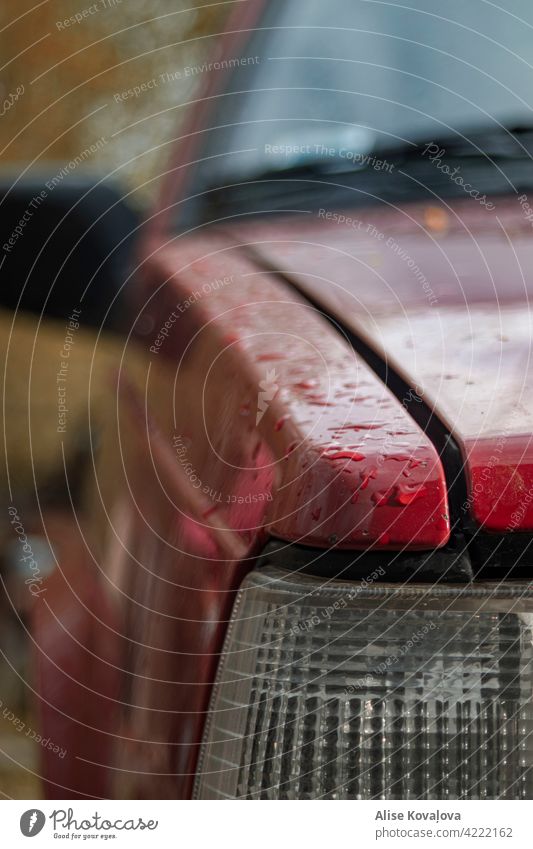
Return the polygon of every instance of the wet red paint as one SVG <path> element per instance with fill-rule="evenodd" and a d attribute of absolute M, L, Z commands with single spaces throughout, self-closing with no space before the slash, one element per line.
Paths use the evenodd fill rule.
<path fill-rule="evenodd" d="M 361 431 L 372 430 L 376 430 L 381 428 L 384 426 L 381 424 L 345 424 L 336 429 L 340 431 L 347 430 Z"/>
<path fill-rule="evenodd" d="M 287 459 L 289 455 L 295 450 L 298 445 L 299 444 L 297 440 L 295 440 L 288 445 L 285 452 L 285 456 Z"/>
<path fill-rule="evenodd" d="M 379 490 L 372 493 L 371 499 L 374 504 L 378 507 L 388 504 L 390 499 L 392 490 L 388 489 L 386 490 Z"/>
<path fill-rule="evenodd" d="M 491 532 L 508 533 L 533 531 L 533 362 L 531 355 L 531 303 L 533 299 L 533 244 L 530 225 L 513 199 L 498 198 L 498 216 L 490 216 L 466 198 L 449 204 L 449 227 L 435 239 L 425 226 L 426 205 L 422 203 L 387 209 L 368 208 L 361 213 L 365 222 L 387 235 L 383 241 L 372 240 L 372 250 L 379 255 L 380 272 L 362 266 L 357 257 L 361 248 L 368 248 L 368 236 L 334 224 L 305 218 L 249 225 L 237 237 L 252 244 L 258 260 L 284 269 L 284 276 L 371 347 L 412 387 L 404 401 L 413 408 L 425 400 L 453 435 L 464 459 L 468 499 L 466 506 L 475 521 Z M 437 301 L 431 303 L 427 291 L 401 257 L 388 246 L 388 235 L 422 268 L 431 270 L 431 287 Z M 414 480 L 419 469 L 412 465 L 402 476 Z M 391 436 L 400 436 L 404 428 L 390 427 Z M 355 392 L 358 401 L 372 396 Z M 380 407 L 389 403 L 384 399 L 375 401 Z M 461 267 L 460 275 L 449 271 Z"/>
<path fill-rule="evenodd" d="M 62 757 L 41 746 L 37 747 L 40 762 L 36 772 L 42 776 L 47 798 L 62 799 L 105 797 L 111 795 L 113 774 L 107 767 L 113 756 L 114 742 L 119 731 L 120 677 L 123 656 L 127 648 L 127 640 L 122 636 L 119 612 L 107 593 L 100 565 L 92 560 L 87 541 L 71 513 L 44 513 L 42 527 L 27 528 L 28 532 L 41 534 L 44 541 L 48 536 L 59 565 L 44 581 L 42 596 L 37 599 L 30 613 L 35 689 L 35 705 L 40 735 L 66 751 Z"/>
<path fill-rule="evenodd" d="M 177 200 L 186 195 L 189 172 L 180 165 L 195 158 L 198 138 L 225 75 L 212 75 L 176 152 L 158 212 L 148 224 L 142 250 L 143 284 L 140 299 L 154 297 L 153 321 L 161 327 L 176 304 L 211 280 L 231 274 L 239 284 L 211 291 L 192 305 L 171 332 L 154 370 L 166 361 L 173 376 L 186 351 L 186 365 L 168 391 L 147 399 L 154 416 L 176 390 L 180 432 L 194 435 L 191 461 L 201 482 L 211 490 L 219 510 L 179 467 L 168 434 L 157 430 L 125 402 L 127 427 L 140 429 L 140 446 L 130 460 L 132 484 L 130 555 L 120 573 L 118 604 L 127 633 L 125 688 L 132 706 L 125 708 L 116 700 L 105 721 L 120 722 L 113 748 L 93 754 L 111 767 L 106 776 L 117 782 L 114 794 L 124 798 L 120 782 L 128 782 L 128 798 L 182 798 L 190 795 L 205 718 L 228 620 L 237 589 L 269 536 L 310 546 L 355 549 L 380 548 L 426 550 L 445 544 L 450 533 L 444 474 L 437 452 L 403 407 L 334 329 L 304 304 L 275 274 L 258 275 L 261 264 L 245 256 L 238 243 L 246 234 L 243 225 L 233 236 L 209 230 L 205 237 L 189 236 L 169 240 Z M 378 314 L 383 294 L 353 271 L 348 255 L 355 236 L 351 230 L 333 262 L 326 248 L 324 279 L 340 280 L 348 256 L 345 290 L 360 286 L 374 302 L 367 314 Z M 416 461 L 410 480 L 419 496 L 405 504 L 375 504 L 373 498 L 383 491 L 393 495 L 402 468 L 385 460 L 404 451 Z M 240 55 L 260 4 L 244 3 L 221 41 L 227 56 Z M 268 362 L 274 363 L 283 391 L 270 401 L 269 410 L 257 426 L 255 400 Z M 273 242 L 274 256 L 293 226 L 277 219 L 273 225 L 259 225 L 260 240 Z M 368 430 L 363 469 L 355 464 L 349 430 Z M 293 233 L 304 235 L 308 257 L 323 259 L 324 249 L 309 247 L 309 225 L 298 223 Z M 275 430 L 271 424 L 290 416 L 292 425 Z M 113 559 L 104 558 L 104 568 L 114 575 Z M 341 455 L 348 463 L 331 462 L 333 451 Z M 331 429 L 337 434 L 338 447 L 331 449 Z M 52 673 L 46 685 L 52 691 L 56 683 Z M 111 644 L 112 628 L 101 629 Z M 252 501 L 265 493 L 273 500 Z M 331 232 L 320 223 L 320 235 Z M 270 352 L 263 351 L 267 333 Z M 80 724 L 78 738 L 88 733 Z"/>
<path fill-rule="evenodd" d="M 421 485 L 414 487 L 403 487 L 400 485 L 396 485 L 393 499 L 401 506 L 411 504 L 426 493 L 426 489 L 425 485 Z"/>
<path fill-rule="evenodd" d="M 371 468 L 361 471 L 360 475 L 361 477 L 361 482 L 360 489 L 366 489 L 371 481 L 377 477 L 377 468 Z"/>
<path fill-rule="evenodd" d="M 283 461 L 275 470 L 280 490 L 268 508 L 268 528 L 274 536 L 308 545 L 329 546 L 331 537 L 337 538 L 339 547 L 365 547 L 375 544 L 385 528 L 390 538 L 388 546 L 422 548 L 444 545 L 450 531 L 437 528 L 432 515 L 448 513 L 444 475 L 436 451 L 402 406 L 337 332 L 307 307 L 273 275 L 257 277 L 254 263 L 243 255 L 237 245 L 232 251 L 224 237 L 210 238 L 209 247 L 201 238 L 168 245 L 157 252 L 157 279 L 171 279 L 173 283 L 163 290 L 170 303 L 161 305 L 162 318 L 173 299 L 181 297 L 181 286 L 194 290 L 202 286 L 206 274 L 239 276 L 239 286 L 226 287 L 204 297 L 186 314 L 192 322 L 213 332 L 213 339 L 232 333 L 238 338 L 239 358 L 225 371 L 221 370 L 217 390 L 222 395 L 231 387 L 247 382 L 256 394 L 265 373 L 257 365 L 275 355 L 276 385 L 284 389 L 268 402 L 268 411 L 259 424 L 261 435 Z M 404 506 L 387 505 L 376 511 L 372 493 L 394 487 L 402 470 L 397 462 L 385 463 L 386 458 L 402 456 L 421 461 L 408 482 L 427 485 L 426 496 Z M 320 525 L 312 519 L 310 511 L 302 510 L 301 498 L 323 508 Z M 354 429 L 364 428 L 364 448 L 354 445 Z M 177 279 L 170 270 L 178 263 L 188 272 Z M 256 430 L 252 404 L 248 421 L 251 437 Z M 363 465 L 359 487 L 354 482 L 357 464 Z M 164 353 L 171 355 L 174 336 L 169 337 Z M 213 441 L 220 440 L 219 429 L 213 420 Z M 264 351 L 265 335 L 269 338 L 269 352 Z M 278 431 L 273 423 L 286 422 Z M 212 358 L 219 357 L 215 343 Z M 351 500 L 356 490 L 360 494 L 355 502 Z M 226 439 L 233 439 L 230 429 Z M 328 387 L 326 392 L 315 387 Z"/>
<path fill-rule="evenodd" d="M 327 457 L 327 459 L 332 460 L 347 459 L 355 462 L 359 462 L 366 459 L 365 455 L 355 451 L 350 451 L 347 450 L 343 451 L 338 451 L 332 454 L 330 453 L 325 453 L 323 456 Z"/>

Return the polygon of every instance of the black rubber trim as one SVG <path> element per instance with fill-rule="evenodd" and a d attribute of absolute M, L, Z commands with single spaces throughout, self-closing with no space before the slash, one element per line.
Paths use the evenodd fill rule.
<path fill-rule="evenodd" d="M 404 583 L 409 581 L 424 583 L 467 583 L 473 581 L 473 571 L 466 548 L 460 551 L 445 547 L 428 551 L 397 552 L 393 551 L 350 551 L 334 549 L 319 549 L 285 542 L 272 538 L 265 547 L 259 557 L 255 568 L 260 568 L 268 564 L 287 571 L 300 572 L 317 577 L 355 581 L 369 581 L 379 583 Z"/>

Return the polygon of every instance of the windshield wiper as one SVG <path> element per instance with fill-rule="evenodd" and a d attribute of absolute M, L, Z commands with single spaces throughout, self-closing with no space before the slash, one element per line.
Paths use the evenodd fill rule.
<path fill-rule="evenodd" d="M 237 215 L 308 207 L 312 209 L 325 202 L 347 206 L 359 206 L 379 202 L 405 202 L 426 197 L 434 201 L 435 197 L 464 197 L 465 193 L 458 180 L 450 180 L 450 173 L 460 173 L 464 181 L 477 187 L 480 193 L 498 195 L 533 189 L 533 168 L 527 168 L 528 160 L 533 167 L 533 128 L 523 126 L 485 130 L 477 129 L 469 133 L 444 135 L 386 148 L 374 147 L 358 153 L 356 167 L 342 168 L 339 157 L 324 158 L 300 157 L 290 167 L 268 168 L 242 178 L 228 176 L 206 193 L 206 202 L 211 215 L 230 212 Z"/>
<path fill-rule="evenodd" d="M 518 159 L 530 159 L 533 163 L 533 126 L 511 124 L 494 127 L 465 130 L 460 133 L 451 133 L 417 140 L 415 145 L 403 145 L 381 152 L 385 156 L 397 159 L 412 159 L 422 155 L 427 155 L 428 149 L 432 152 L 438 149 L 446 156 L 452 158 L 477 159 L 481 158 L 489 162 Z"/>

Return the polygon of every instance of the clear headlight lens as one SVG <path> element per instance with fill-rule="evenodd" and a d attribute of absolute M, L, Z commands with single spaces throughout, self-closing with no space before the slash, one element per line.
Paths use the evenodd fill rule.
<path fill-rule="evenodd" d="M 196 793 L 197 798 L 337 799 L 448 799 L 533 798 L 533 673 L 532 658 L 533 592 L 529 587 L 514 584 L 449 587 L 340 584 L 270 569 L 248 575 L 235 606 L 212 703 L 198 770 Z"/>

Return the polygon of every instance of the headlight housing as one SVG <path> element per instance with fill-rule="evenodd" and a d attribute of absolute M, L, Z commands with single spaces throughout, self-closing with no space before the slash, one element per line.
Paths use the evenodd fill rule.
<path fill-rule="evenodd" d="M 354 799 L 454 799 L 533 798 L 533 673 L 532 658 L 533 591 L 523 584 L 454 586 L 351 584 L 286 573 L 270 567 L 250 574 L 238 594 L 213 695 L 196 781 L 196 798 L 300 799 L 321 798 Z"/>

